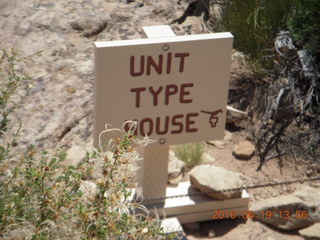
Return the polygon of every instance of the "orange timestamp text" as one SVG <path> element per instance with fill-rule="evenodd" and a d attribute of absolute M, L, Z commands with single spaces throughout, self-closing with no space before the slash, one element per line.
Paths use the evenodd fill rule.
<path fill-rule="evenodd" d="M 213 215 L 212 219 L 216 220 L 219 219 L 269 219 L 273 218 L 286 219 L 292 218 L 297 219 L 308 219 L 308 214 L 307 210 L 303 210 L 289 211 L 285 210 L 273 211 L 269 210 L 263 211 L 259 211 L 245 210 L 241 212 L 238 212 L 234 210 L 214 210 L 216 211 L 212 211 Z"/>

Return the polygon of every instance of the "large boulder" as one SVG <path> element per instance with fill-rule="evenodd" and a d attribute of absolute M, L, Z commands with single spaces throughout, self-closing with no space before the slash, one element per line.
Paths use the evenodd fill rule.
<path fill-rule="evenodd" d="M 254 202 L 251 208 L 255 215 L 255 219 L 258 219 L 263 222 L 271 225 L 277 228 L 285 230 L 291 230 L 304 228 L 310 226 L 316 222 L 320 221 L 320 201 L 319 194 L 315 194 L 318 190 L 307 186 L 303 186 L 298 190 L 294 193 L 290 195 L 271 198 L 264 200 Z M 268 219 L 265 214 L 268 210 L 272 212 L 272 216 Z"/>
<path fill-rule="evenodd" d="M 237 188 L 243 186 L 243 183 L 241 174 L 232 172 L 220 167 L 217 167 L 212 165 L 204 164 L 205 165 L 200 165 L 193 168 L 190 173 L 190 178 L 191 184 L 194 188 L 198 189 L 214 199 L 223 200 L 231 198 L 236 198 L 241 197 L 241 190 L 237 191 L 219 192 L 213 192 L 218 191 L 226 189 Z M 211 191 L 213 193 L 207 193 Z"/>
<path fill-rule="evenodd" d="M 176 2 L 163 0 L 148 2 L 144 1 L 106 0 L 81 0 L 59 1 L 43 0 L 39 1 L 29 0 L 22 1 L 0 0 L 0 36 L 1 48 L 9 49 L 14 48 L 20 60 L 18 68 L 33 77 L 30 95 L 13 115 L 10 128 L 15 131 L 14 125 L 21 121 L 25 125 L 20 133 L 17 151 L 24 151 L 25 147 L 34 142 L 40 149 L 49 149 L 62 146 L 70 155 L 67 160 L 71 164 L 79 162 L 85 152 L 80 149 L 92 148 L 93 102 L 94 76 L 93 71 L 94 49 L 93 42 L 142 38 L 142 26 L 169 24 L 174 20 L 182 16 L 188 5 L 187 1 Z M 194 26 L 201 26 L 195 20 L 191 23 L 194 33 L 201 33 L 205 30 Z M 187 29 L 181 28 L 178 34 L 188 34 Z"/>

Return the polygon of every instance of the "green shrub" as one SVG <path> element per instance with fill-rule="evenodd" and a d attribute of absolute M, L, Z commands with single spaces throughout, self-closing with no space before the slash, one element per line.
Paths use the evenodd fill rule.
<path fill-rule="evenodd" d="M 0 49 L 0 87 L 1 91 L 0 96 L 0 140 L 4 134 L 7 130 L 8 125 L 10 121 L 9 116 L 15 109 L 25 98 L 28 94 L 29 90 L 28 82 L 32 79 L 30 77 L 22 74 L 16 69 L 17 65 L 17 58 L 15 52 L 9 52 L 3 49 Z M 18 96 L 17 91 L 21 89 L 21 88 L 25 89 Z"/>
<path fill-rule="evenodd" d="M 303 1 L 299 1 L 297 5 L 293 10 L 292 16 L 288 22 L 288 27 L 295 42 L 296 46 L 309 51 L 313 56 L 317 57 L 317 61 L 320 61 L 320 26 L 319 22 L 320 16 L 320 0 L 305 0 Z"/>
<path fill-rule="evenodd" d="M 18 131 L 13 134 L 13 139 L 7 133 L 8 129 L 9 115 L 21 101 L 22 97 L 15 101 L 18 88 L 26 83 L 27 77 L 17 74 L 15 68 L 15 57 L 2 50 L 1 63 L 1 79 L 3 86 L 0 97 L 1 114 L 0 157 L 0 239 L 10 239 L 14 240 L 23 239 L 41 240 L 48 239 L 78 239 L 172 239 L 174 235 L 166 236 L 160 225 L 160 220 L 156 216 L 152 216 L 148 210 L 140 204 L 128 200 L 131 193 L 126 172 L 128 163 L 135 164 L 140 157 L 133 146 L 146 144 L 146 139 L 139 141 L 129 132 L 122 131 L 120 138 L 112 139 L 104 150 L 100 148 L 89 153 L 76 165 L 68 165 L 64 162 L 66 155 L 62 150 L 51 154 L 46 151 L 40 151 L 33 145 L 29 146 L 25 152 L 13 154 L 12 149 L 18 139 Z M 95 181 L 85 182 L 86 178 L 92 169 L 95 161 L 103 162 L 103 169 L 104 177 Z M 84 183 L 89 183 L 93 188 L 89 191 L 84 187 Z M 108 129 L 104 132 L 112 131 Z"/>
<path fill-rule="evenodd" d="M 320 15 L 320 1 L 316 0 L 285 0 L 281 1 L 275 0 L 248 0 L 244 1 L 240 0 L 229 0 L 224 2 L 221 20 L 215 19 L 216 28 L 220 31 L 230 31 L 234 36 L 234 47 L 246 54 L 253 70 L 257 73 L 265 73 L 274 69 L 275 60 L 273 55 L 274 47 L 274 41 L 278 33 L 282 30 L 289 30 L 292 37 L 296 44 L 299 48 L 308 50 L 314 56 L 316 56 L 319 62 L 320 55 L 320 37 L 319 33 L 320 29 L 319 21 Z"/>
<path fill-rule="evenodd" d="M 30 146 L 26 154 L 21 155 L 15 167 L 11 168 L 6 165 L 6 161 L 1 162 L 1 167 L 7 175 L 4 175 L 0 185 L 0 236 L 6 239 L 123 239 L 142 239 L 171 238 L 163 233 L 160 227 L 160 220 L 155 218 L 140 204 L 128 201 L 131 192 L 128 186 L 129 183 L 124 170 L 128 163 L 137 159 L 136 153 L 131 147 L 131 135 L 124 133 L 121 140 L 117 141 L 111 152 L 95 151 L 89 154 L 76 166 L 66 166 L 63 162 L 66 156 L 63 152 L 57 153 L 55 157 L 50 157 L 48 153 L 44 151 L 38 153 L 35 146 Z M 103 161 L 103 167 L 105 178 L 96 180 L 97 192 L 85 196 L 85 191 L 81 188 L 84 178 L 91 169 L 93 161 Z M 135 213 L 137 209 L 142 209 L 143 213 Z"/>
<path fill-rule="evenodd" d="M 272 70 L 274 66 L 274 60 L 271 55 L 274 47 L 274 40 L 279 31 L 285 29 L 287 21 L 291 13 L 291 9 L 295 6 L 296 2 L 295 0 L 284 0 L 280 1 L 276 0 L 248 0 L 244 1 L 240 0 L 229 0 L 225 2 L 222 14 L 222 18 L 218 25 L 219 30 L 224 31 L 230 31 L 234 36 L 234 47 L 247 55 L 251 67 L 254 72 L 262 74 L 269 70 Z"/>
<path fill-rule="evenodd" d="M 175 155 L 180 159 L 185 162 L 187 167 L 190 168 L 191 168 L 199 164 L 201 161 L 202 156 L 204 151 L 204 147 L 203 143 L 192 143 L 188 144 L 184 144 L 176 145 L 174 148 Z"/>

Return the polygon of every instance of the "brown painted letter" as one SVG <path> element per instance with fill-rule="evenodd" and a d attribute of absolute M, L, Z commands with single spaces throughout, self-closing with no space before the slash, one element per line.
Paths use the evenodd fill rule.
<path fill-rule="evenodd" d="M 196 132 L 199 130 L 196 128 L 190 128 L 190 125 L 194 124 L 196 122 L 190 119 L 192 117 L 196 117 L 200 114 L 198 113 L 190 113 L 186 115 L 186 132 Z"/>
<path fill-rule="evenodd" d="M 190 99 L 184 99 L 184 95 L 185 96 L 190 94 L 190 91 L 185 91 L 185 88 L 189 87 L 193 87 L 195 85 L 192 83 L 186 83 L 188 84 L 183 84 L 181 85 L 180 96 L 179 101 L 180 99 L 180 103 L 190 103 L 194 100 Z"/>
<path fill-rule="evenodd" d="M 180 122 L 175 121 L 179 118 L 183 118 L 183 114 L 179 114 L 172 117 L 172 119 L 171 124 L 172 122 L 172 126 L 178 126 L 180 127 L 176 130 L 172 130 L 171 133 L 174 134 L 178 134 L 182 132 L 183 130 L 183 124 Z"/>
<path fill-rule="evenodd" d="M 187 53 L 176 53 L 174 56 L 178 58 L 179 56 L 180 60 L 179 72 L 182 73 L 184 70 L 185 57 L 189 56 L 191 54 Z"/>
<path fill-rule="evenodd" d="M 165 95 L 165 105 L 168 105 L 169 103 L 169 96 L 176 94 L 178 92 L 178 88 L 177 86 L 173 84 L 170 84 L 166 86 Z"/>
<path fill-rule="evenodd" d="M 144 67 L 145 57 L 143 56 L 140 57 L 140 70 L 141 71 L 137 72 L 134 71 L 135 67 L 135 58 L 136 57 L 132 56 L 130 58 L 130 75 L 134 77 L 141 76 L 144 72 Z"/>
<path fill-rule="evenodd" d="M 138 108 L 140 107 L 140 92 L 144 91 L 147 89 L 143 87 L 140 88 L 133 88 L 129 91 L 136 93 L 135 100 L 135 107 Z"/>
<path fill-rule="evenodd" d="M 167 62 L 166 73 L 169 74 L 171 70 L 172 55 L 172 54 L 170 51 L 167 55 Z"/>
<path fill-rule="evenodd" d="M 153 130 L 153 120 L 150 118 L 145 118 L 141 120 L 139 125 L 140 131 L 140 135 L 142 136 L 146 136 L 144 135 L 150 136 L 152 134 Z M 144 124 L 148 122 L 149 124 L 149 129 L 147 133 L 144 129 Z"/>
<path fill-rule="evenodd" d="M 147 61 L 147 67 L 146 74 L 149 76 L 151 72 L 151 66 L 153 66 L 153 67 L 158 74 L 160 75 L 162 72 L 163 56 L 161 53 L 158 58 L 158 64 L 155 62 L 151 56 L 148 56 Z"/>
<path fill-rule="evenodd" d="M 149 87 L 149 90 L 150 92 L 153 96 L 153 105 L 156 106 L 157 106 L 158 102 L 158 96 L 162 90 L 163 88 L 161 85 L 158 89 L 158 90 L 155 91 L 153 88 L 154 87 Z"/>
<path fill-rule="evenodd" d="M 161 130 L 160 127 L 160 117 L 157 117 L 156 120 L 156 133 L 159 135 L 163 135 L 167 133 L 168 132 L 169 124 L 169 116 L 166 116 L 165 119 L 164 126 L 164 130 Z"/>

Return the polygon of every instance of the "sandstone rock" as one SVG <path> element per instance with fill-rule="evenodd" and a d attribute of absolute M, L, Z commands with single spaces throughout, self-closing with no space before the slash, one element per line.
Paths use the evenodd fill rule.
<path fill-rule="evenodd" d="M 188 4 L 185 0 L 178 4 L 177 2 L 160 0 L 155 2 L 137 1 L 132 2 L 115 0 L 81 0 L 59 1 L 43 0 L 39 1 L 27 0 L 19 3 L 9 0 L 2 0 L 0 10 L 0 26 L 1 32 L 0 36 L 1 48 L 9 49 L 14 48 L 20 60 L 19 68 L 31 76 L 33 88 L 30 95 L 14 114 L 10 128 L 21 121 L 24 125 L 19 138 L 19 144 L 15 149 L 22 152 L 29 143 L 36 143 L 39 149 L 48 149 L 62 146 L 72 157 L 68 158 L 69 163 L 76 163 L 83 156 L 76 156 L 76 152 L 82 147 L 92 145 L 93 103 L 93 84 L 94 80 L 93 67 L 93 42 L 126 39 L 136 39 L 142 37 L 142 26 L 169 24 L 175 19 L 182 15 Z M 180 34 L 188 34 L 182 27 Z"/>
<path fill-rule="evenodd" d="M 233 153 L 236 158 L 246 160 L 250 159 L 253 156 L 254 152 L 255 149 L 253 144 L 251 142 L 247 141 L 242 141 L 244 142 L 241 142 L 234 148 Z"/>
<path fill-rule="evenodd" d="M 168 173 L 168 182 L 171 184 L 178 184 L 181 180 L 184 175 L 186 164 L 175 156 L 174 152 L 170 150 L 169 154 Z"/>
<path fill-rule="evenodd" d="M 266 240 L 277 240 L 275 238 L 271 236 L 267 236 Z"/>
<path fill-rule="evenodd" d="M 202 159 L 201 163 L 204 164 L 212 164 L 215 160 L 212 156 L 207 153 L 203 153 L 202 158 Z"/>
<path fill-rule="evenodd" d="M 225 147 L 225 145 L 227 145 L 232 139 L 232 133 L 228 131 L 225 131 L 224 134 L 224 138 L 223 140 L 219 140 L 207 141 L 207 143 L 221 149 Z"/>
<path fill-rule="evenodd" d="M 318 223 L 316 223 L 311 226 L 310 227 L 299 230 L 299 234 L 305 238 L 307 239 L 318 240 L 320 239 L 320 222 Z"/>
<path fill-rule="evenodd" d="M 242 121 L 247 119 L 248 117 L 248 113 L 234 108 L 230 106 L 227 106 L 227 115 L 226 119 L 227 123 L 240 123 Z"/>
<path fill-rule="evenodd" d="M 178 36 L 179 35 L 187 33 L 191 35 L 199 33 L 208 33 L 210 32 L 206 25 L 205 21 L 201 18 L 193 16 L 189 16 L 182 24 L 173 24 L 172 27 Z"/>
<path fill-rule="evenodd" d="M 70 144 L 70 148 L 66 151 L 68 162 L 68 164 L 73 165 L 79 163 L 82 158 L 85 157 L 86 153 L 90 151 L 91 150 L 91 146 L 88 142 L 85 146 L 81 146 L 81 141 L 77 142 L 76 138 L 72 144 Z"/>
<path fill-rule="evenodd" d="M 259 220 L 265 223 L 272 225 L 277 228 L 285 230 L 290 230 L 299 229 L 310 226 L 316 221 L 320 221 L 319 213 L 319 209 L 314 203 L 306 202 L 299 198 L 293 195 L 286 195 L 288 196 L 283 196 L 271 198 L 253 203 L 251 210 L 257 215 Z M 269 209 L 272 213 L 272 218 L 268 219 L 262 216 L 262 211 L 266 212 Z M 305 210 L 308 216 L 301 218 L 300 213 Z M 290 213 L 289 217 L 284 218 L 284 211 L 288 211 Z M 280 211 L 283 213 L 280 215 Z"/>
<path fill-rule="evenodd" d="M 232 53 L 232 57 L 230 73 L 230 89 L 234 88 L 233 83 L 239 79 L 243 78 L 247 78 L 254 75 L 246 59 L 245 54 L 234 49 L 233 49 Z M 236 91 L 240 91 L 236 88 L 235 89 Z"/>
<path fill-rule="evenodd" d="M 314 206 L 318 209 L 320 210 L 320 192 L 318 188 L 316 188 L 306 185 L 301 185 L 293 194 L 294 196 L 299 198 L 304 201 Z M 320 219 L 320 211 L 319 213 L 319 221 Z"/>
<path fill-rule="evenodd" d="M 194 188 L 198 189 L 202 192 L 216 191 L 233 188 L 241 187 L 243 183 L 241 179 L 241 174 L 235 173 L 227 170 L 223 168 L 212 166 L 213 165 L 203 164 L 205 165 L 200 165 L 193 168 L 190 173 L 190 178 L 191 184 Z M 241 196 L 241 191 L 230 191 L 232 192 L 214 193 L 210 193 L 207 195 L 215 199 L 222 200 L 232 198 L 236 198 Z"/>

